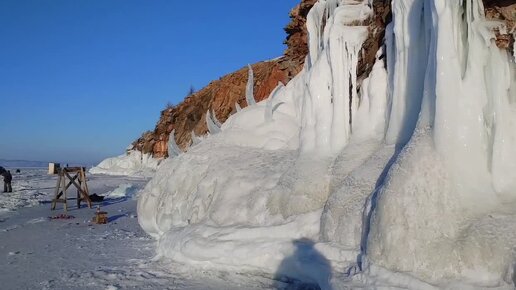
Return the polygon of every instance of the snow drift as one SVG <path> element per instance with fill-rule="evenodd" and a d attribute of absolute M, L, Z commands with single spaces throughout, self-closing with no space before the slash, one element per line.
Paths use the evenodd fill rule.
<path fill-rule="evenodd" d="M 363 81 L 357 80 L 356 71 L 361 47 L 368 34 L 367 26 L 361 26 L 373 13 L 369 1 L 319 0 L 309 13 L 307 22 L 310 52 L 303 71 L 286 86 L 277 88 L 269 99 L 242 109 L 223 124 L 220 131 L 175 157 L 164 161 L 140 196 L 138 210 L 141 227 L 158 240 L 157 255 L 198 266 L 257 271 L 294 278 L 330 289 L 350 280 L 371 286 L 386 285 L 416 289 L 455 286 L 513 288 L 516 236 L 516 69 L 512 55 L 494 45 L 492 28 L 503 24 L 485 21 L 482 1 L 392 0 L 393 20 L 387 30 L 384 49 L 379 51 L 371 74 Z"/>
<path fill-rule="evenodd" d="M 161 160 L 153 158 L 150 154 L 145 154 L 139 151 L 132 150 L 125 154 L 115 157 L 105 159 L 96 166 L 90 169 L 89 173 L 94 174 L 121 175 L 150 177 L 153 176 L 161 161 Z"/>

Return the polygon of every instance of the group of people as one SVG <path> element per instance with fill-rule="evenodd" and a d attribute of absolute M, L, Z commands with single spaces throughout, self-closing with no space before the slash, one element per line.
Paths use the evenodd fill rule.
<path fill-rule="evenodd" d="M 4 192 L 12 192 L 12 185 L 11 187 L 12 177 L 11 172 L 0 166 L 0 175 L 3 176 L 4 182 Z"/>

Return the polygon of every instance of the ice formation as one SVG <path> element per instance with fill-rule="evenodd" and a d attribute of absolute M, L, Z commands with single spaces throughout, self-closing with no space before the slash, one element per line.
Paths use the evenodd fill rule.
<path fill-rule="evenodd" d="M 154 158 L 149 154 L 145 154 L 139 151 L 132 150 L 125 154 L 115 157 L 105 159 L 96 166 L 91 168 L 89 172 L 93 174 L 121 175 L 150 177 L 154 175 L 162 160 Z"/>
<path fill-rule="evenodd" d="M 169 157 L 172 157 L 177 156 L 183 153 L 184 152 L 180 149 L 175 140 L 175 129 L 170 133 L 168 143 L 168 153 Z M 193 138 L 192 141 L 194 140 Z"/>
<path fill-rule="evenodd" d="M 222 125 L 222 123 L 217 119 L 215 111 L 212 109 L 211 113 L 211 117 L 215 125 L 220 128 Z"/>
<path fill-rule="evenodd" d="M 130 183 L 125 183 L 121 184 L 116 188 L 111 191 L 110 191 L 104 195 L 107 198 L 112 199 L 127 198 L 131 198 L 136 195 L 139 189 L 137 187 Z"/>
<path fill-rule="evenodd" d="M 220 132 L 220 123 L 218 120 L 214 119 L 214 116 L 210 113 L 209 109 L 206 113 L 205 117 L 208 130 L 209 133 L 211 134 L 215 134 Z"/>
<path fill-rule="evenodd" d="M 215 126 L 220 132 L 205 139 L 185 153 L 164 162 L 141 194 L 138 205 L 140 226 L 158 240 L 157 252 L 160 256 L 199 266 L 264 272 L 317 284 L 323 289 L 339 288 L 339 284 L 349 282 L 374 287 L 385 285 L 410 289 L 461 288 L 466 287 L 508 289 L 514 288 L 516 257 L 516 68 L 511 54 L 493 44 L 492 23 L 485 20 L 481 0 L 448 1 L 444 0 L 392 0 L 393 21 L 387 28 L 384 48 L 380 50 L 370 75 L 360 82 L 355 75 L 361 48 L 369 32 L 363 24 L 373 13 L 370 1 L 319 0 L 308 14 L 309 54 L 303 71 L 285 86 L 276 88 L 268 100 L 252 105 L 252 87 L 246 91 L 248 106 L 233 115 L 219 128 L 207 113 L 208 127 Z"/>
<path fill-rule="evenodd" d="M 256 102 L 254 98 L 254 74 L 251 65 L 248 65 L 248 80 L 246 86 L 246 95 L 245 95 L 248 107 L 256 104 Z"/>
<path fill-rule="evenodd" d="M 383 187 L 379 190 L 376 210 L 371 220 L 371 233 L 368 239 L 367 255 L 375 264 L 397 271 L 410 271 L 420 279 L 434 283 L 460 280 L 483 287 L 495 287 L 505 283 L 513 284 L 514 274 L 516 235 L 513 228 L 516 224 L 516 210 L 509 205 L 516 203 L 516 183 L 514 165 L 516 160 L 515 139 L 516 95 L 515 66 L 507 52 L 495 46 L 489 23 L 484 18 L 482 1 L 393 1 L 395 19 L 392 34 L 401 34 L 408 29 L 417 29 L 421 39 L 415 45 L 424 44 L 426 58 L 418 60 L 426 70 L 413 73 L 421 84 L 407 98 L 420 98 L 421 109 L 418 120 L 412 117 L 406 118 L 416 130 L 390 170 Z M 395 36 L 390 44 L 397 53 L 394 57 L 395 66 L 410 68 L 410 59 L 400 55 L 400 46 L 410 49 L 411 36 L 406 39 Z M 407 80 L 407 76 L 394 75 L 394 84 Z M 393 101 L 391 117 L 397 110 Z M 405 258 L 399 258 L 402 252 Z"/>
<path fill-rule="evenodd" d="M 264 119 L 268 122 L 272 121 L 273 113 L 282 103 L 277 103 L 277 104 L 273 106 L 273 103 L 275 98 L 278 94 L 284 87 L 283 83 L 279 82 L 275 89 L 272 91 L 269 97 L 266 102 L 266 107 L 265 112 Z"/>

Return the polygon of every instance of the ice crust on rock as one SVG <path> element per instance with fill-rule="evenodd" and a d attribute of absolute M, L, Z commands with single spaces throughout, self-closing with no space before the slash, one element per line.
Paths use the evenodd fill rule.
<path fill-rule="evenodd" d="M 240 112 L 242 109 L 238 103 L 236 101 L 235 106 L 235 108 L 236 112 Z"/>
<path fill-rule="evenodd" d="M 254 98 L 254 74 L 251 65 L 248 65 L 248 80 L 246 86 L 246 98 L 247 104 L 248 106 L 252 106 L 256 104 L 256 102 Z"/>
<path fill-rule="evenodd" d="M 513 289 L 516 258 L 516 67 L 511 55 L 495 46 L 491 23 L 484 19 L 482 0 L 392 0 L 393 21 L 386 29 L 385 48 L 379 51 L 370 75 L 361 81 L 355 76 L 361 48 L 369 32 L 367 26 L 361 26 L 373 13 L 369 1 L 319 0 L 308 14 L 309 54 L 304 70 L 284 87 L 278 87 L 267 100 L 252 105 L 247 88 L 246 97 L 248 105 L 233 115 L 219 128 L 207 113 L 208 127 L 218 131 L 175 158 L 165 160 L 141 194 L 138 205 L 138 216 L 141 226 L 158 241 L 157 252 L 159 256 L 202 267 L 259 271 L 318 284 L 323 289 L 337 289 L 356 282 L 363 287 L 393 287 L 413 289 L 458 288 L 479 288 Z"/>
<path fill-rule="evenodd" d="M 284 87 L 283 83 L 279 82 L 277 86 L 271 93 L 269 97 L 266 102 L 265 117 L 264 117 L 267 122 L 268 122 L 272 121 L 273 113 L 282 103 L 277 103 L 277 104 L 273 106 L 273 103 L 274 99 L 277 95 Z"/>

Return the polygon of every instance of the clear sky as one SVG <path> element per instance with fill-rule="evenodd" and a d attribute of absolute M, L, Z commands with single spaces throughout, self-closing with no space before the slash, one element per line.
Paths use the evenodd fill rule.
<path fill-rule="evenodd" d="M 251 63 L 280 56 L 285 48 L 283 27 L 289 22 L 288 13 L 300 0 L 200 0 L 194 1 L 152 0 L 0 0 L 0 159 L 15 159 L 93 164 L 107 157 L 122 154 L 129 144 L 147 130 L 152 130 L 167 102 L 178 104 L 192 86 L 198 90 L 211 81 Z"/>

